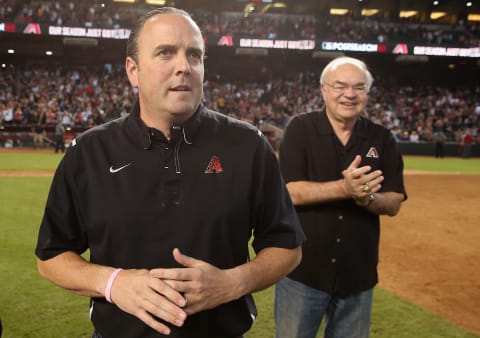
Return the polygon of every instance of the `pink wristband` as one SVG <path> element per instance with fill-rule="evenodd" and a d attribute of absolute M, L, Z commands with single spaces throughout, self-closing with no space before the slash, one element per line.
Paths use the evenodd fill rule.
<path fill-rule="evenodd" d="M 111 299 L 111 290 L 113 283 L 117 276 L 120 271 L 122 271 L 122 269 L 120 268 L 118 268 L 114 270 L 110 276 L 108 281 L 106 285 L 105 293 L 105 297 L 106 299 L 109 303 L 113 303 Z"/>

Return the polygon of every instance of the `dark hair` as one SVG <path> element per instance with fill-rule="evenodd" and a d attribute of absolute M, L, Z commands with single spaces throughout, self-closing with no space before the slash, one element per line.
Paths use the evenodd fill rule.
<path fill-rule="evenodd" d="M 161 7 L 163 8 L 158 8 L 148 11 L 137 20 L 131 30 L 127 43 L 127 51 L 126 55 L 130 57 L 138 64 L 138 37 L 145 24 L 147 20 L 157 15 L 162 14 L 177 14 L 182 15 L 196 24 L 190 14 L 184 10 L 172 7 Z"/>

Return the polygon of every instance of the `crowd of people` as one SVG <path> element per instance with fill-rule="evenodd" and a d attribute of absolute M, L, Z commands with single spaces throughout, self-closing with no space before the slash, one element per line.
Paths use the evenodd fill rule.
<path fill-rule="evenodd" d="M 59 120 L 66 127 L 77 127 L 85 129 L 128 114 L 137 94 L 129 85 L 122 66 L 101 67 L 95 70 L 91 67 L 85 68 L 19 69 L 12 67 L 2 69 L 0 79 L 0 108 L 1 124 L 5 126 L 32 126 L 40 125 L 53 129 Z M 433 142 L 434 133 L 441 130 L 448 141 L 461 143 L 466 134 L 470 134 L 474 142 L 480 143 L 478 131 L 480 124 L 480 86 L 451 88 L 439 86 L 407 85 L 395 85 L 377 81 L 372 87 L 366 111 L 369 119 L 390 129 L 399 142 Z M 266 82 L 247 82 L 239 80 L 227 82 L 222 82 L 209 79 L 205 80 L 203 101 L 206 106 L 222 113 L 257 125 L 268 124 L 283 130 L 293 115 L 323 108 L 323 101 L 318 82 L 319 74 L 312 72 L 300 72 L 290 79 L 276 78 Z"/>
<path fill-rule="evenodd" d="M 384 43 L 408 42 L 432 45 L 453 45 L 461 47 L 480 47 L 480 29 L 475 23 L 467 22 L 461 19 L 455 24 L 437 24 L 433 22 L 417 22 L 412 19 L 401 20 L 397 18 L 388 19 L 373 17 L 334 16 L 318 14 L 303 15 L 291 14 L 266 14 L 252 13 L 246 17 L 242 11 L 217 11 L 193 8 L 190 10 L 204 33 L 273 39 L 311 39 L 343 41 L 364 41 Z M 24 23 L 35 22 L 59 26 L 70 26 L 116 28 L 130 28 L 141 13 L 151 6 L 139 3 L 134 6 L 110 2 L 101 4 L 92 0 L 78 2 L 70 1 L 44 1 L 34 0 L 30 1 L 6 0 L 0 7 L 0 22 L 15 22 Z"/>

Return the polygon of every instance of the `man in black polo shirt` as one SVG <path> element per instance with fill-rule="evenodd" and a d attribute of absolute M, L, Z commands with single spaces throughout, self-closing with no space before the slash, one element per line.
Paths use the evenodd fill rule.
<path fill-rule="evenodd" d="M 276 338 L 315 338 L 322 319 L 326 317 L 325 338 L 368 337 L 373 290 L 377 282 L 377 270 L 379 239 L 379 215 L 395 216 L 399 211 L 401 203 L 406 197 L 403 181 L 403 162 L 390 131 L 360 116 L 366 105 L 368 92 L 372 84 L 373 79 L 365 64 L 355 58 L 343 57 L 331 61 L 322 72 L 320 81 L 326 109 L 298 115 L 291 120 L 286 130 L 280 149 L 280 166 L 307 238 L 303 248 L 302 262 L 295 270 L 277 284 L 275 302 Z"/>
<path fill-rule="evenodd" d="M 126 71 L 132 86 L 138 88 L 139 98 L 128 116 L 89 130 L 74 140 L 57 169 L 50 191 L 37 242 L 38 269 L 45 278 L 68 290 L 91 298 L 90 314 L 95 330 L 93 337 L 113 338 L 126 337 L 239 337 L 250 328 L 256 314 L 251 293 L 270 286 L 299 264 L 304 235 L 279 170 L 275 155 L 264 136 L 253 126 L 229 118 L 201 106 L 204 72 L 204 43 L 199 28 L 186 12 L 172 8 L 162 8 L 146 13 L 133 27 L 127 45 Z M 253 233 L 256 257 L 249 260 L 248 243 Z M 79 256 L 89 249 L 90 263 Z"/>

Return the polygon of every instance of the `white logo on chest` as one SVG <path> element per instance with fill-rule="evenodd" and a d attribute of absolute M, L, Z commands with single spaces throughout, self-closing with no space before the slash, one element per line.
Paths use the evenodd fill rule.
<path fill-rule="evenodd" d="M 110 173 L 116 173 L 127 167 L 131 165 L 133 163 L 129 163 L 125 165 L 117 168 L 115 168 L 112 166 L 111 165 L 109 169 Z"/>

